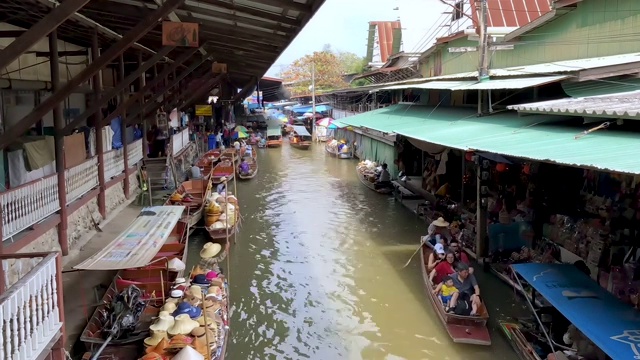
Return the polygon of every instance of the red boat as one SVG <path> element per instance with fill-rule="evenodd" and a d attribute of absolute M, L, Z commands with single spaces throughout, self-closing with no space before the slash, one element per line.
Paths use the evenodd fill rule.
<path fill-rule="evenodd" d="M 233 177 L 235 173 L 235 167 L 233 163 L 229 160 L 222 160 L 211 170 L 211 180 L 213 184 L 218 184 L 222 182 L 222 178 L 225 177 L 227 181 L 230 181 Z"/>
<path fill-rule="evenodd" d="M 114 240 L 115 247 L 109 246 L 76 268 L 88 270 L 97 270 L 111 254 L 126 243 L 128 238 L 136 242 L 155 242 L 159 238 L 163 241 L 163 245 L 155 251 L 153 256 L 145 257 L 147 265 L 133 268 L 120 269 L 80 336 L 80 340 L 84 343 L 88 351 L 93 352 L 101 351 L 100 358 L 107 358 L 117 360 L 133 360 L 138 358 L 142 342 L 149 334 L 148 328 L 152 321 L 158 314 L 164 301 L 169 295 L 173 282 L 184 274 L 184 266 L 180 269 L 171 268 L 172 259 L 180 259 L 184 265 L 187 258 L 187 243 L 186 224 L 180 220 L 180 212 L 175 213 L 168 216 L 161 210 L 169 208 L 175 209 L 184 207 L 146 207 L 128 229 Z M 136 325 L 136 330 L 123 339 L 111 339 L 103 349 L 99 350 L 105 344 L 107 336 L 103 331 L 108 308 L 114 298 L 132 285 L 138 288 L 142 293 L 141 297 L 147 304 Z M 156 220 L 153 226 L 158 232 L 151 231 L 151 236 L 134 239 L 144 229 L 144 225 L 155 221 L 150 218 L 159 218 L 164 216 L 165 220 Z M 163 229 L 170 226 L 172 230 L 166 234 Z"/>
<path fill-rule="evenodd" d="M 483 303 L 478 311 L 479 316 L 463 316 L 445 312 L 443 305 L 439 297 L 433 293 L 434 285 L 429 278 L 429 272 L 427 268 L 428 258 L 432 251 L 428 246 L 422 246 L 422 251 L 420 252 L 423 278 L 426 292 L 430 303 L 452 340 L 456 343 L 461 343 L 477 345 L 491 345 L 491 339 L 486 324 L 489 317 L 488 311 Z"/>
<path fill-rule="evenodd" d="M 211 171 L 216 163 L 219 161 L 222 151 L 217 149 L 208 151 L 199 158 L 196 162 L 196 166 L 202 169 L 202 174 L 205 179 L 209 178 Z"/>

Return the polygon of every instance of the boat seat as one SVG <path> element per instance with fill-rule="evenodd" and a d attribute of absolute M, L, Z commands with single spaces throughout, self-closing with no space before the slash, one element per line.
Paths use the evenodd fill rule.
<path fill-rule="evenodd" d="M 411 198 L 418 196 L 410 190 L 405 187 L 397 181 L 396 182 L 395 180 L 391 182 L 395 189 L 395 194 L 397 199 L 401 201 L 404 197 Z"/>

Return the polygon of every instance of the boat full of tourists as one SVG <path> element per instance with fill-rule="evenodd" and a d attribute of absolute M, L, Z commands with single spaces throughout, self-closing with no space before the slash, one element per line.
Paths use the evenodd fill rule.
<path fill-rule="evenodd" d="M 312 136 L 304 126 L 296 125 L 291 126 L 291 130 L 289 134 L 289 142 L 290 146 L 299 149 L 306 150 L 310 148 L 312 143 Z"/>

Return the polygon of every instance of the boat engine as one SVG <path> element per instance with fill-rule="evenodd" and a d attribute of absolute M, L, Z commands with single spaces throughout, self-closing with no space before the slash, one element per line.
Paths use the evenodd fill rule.
<path fill-rule="evenodd" d="M 147 302 L 143 300 L 143 293 L 138 287 L 131 285 L 116 296 L 109 305 L 107 309 L 107 313 L 102 332 L 105 337 L 111 337 L 114 339 L 121 339 L 126 337 L 135 332 L 141 316 L 147 306 Z"/>

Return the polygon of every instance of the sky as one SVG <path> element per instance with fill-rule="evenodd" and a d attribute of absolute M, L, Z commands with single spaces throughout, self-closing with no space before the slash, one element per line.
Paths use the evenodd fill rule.
<path fill-rule="evenodd" d="M 326 0 L 323 5 L 269 70 L 266 76 L 277 76 L 282 69 L 297 59 L 313 52 L 322 50 L 324 44 L 330 44 L 333 50 L 353 52 L 363 57 L 366 53 L 368 26 L 369 21 L 391 21 L 396 20 L 400 17 L 403 29 L 403 51 L 408 52 L 414 52 L 428 49 L 425 35 L 448 8 L 438 0 Z M 400 10 L 393 10 L 396 6 Z"/>

